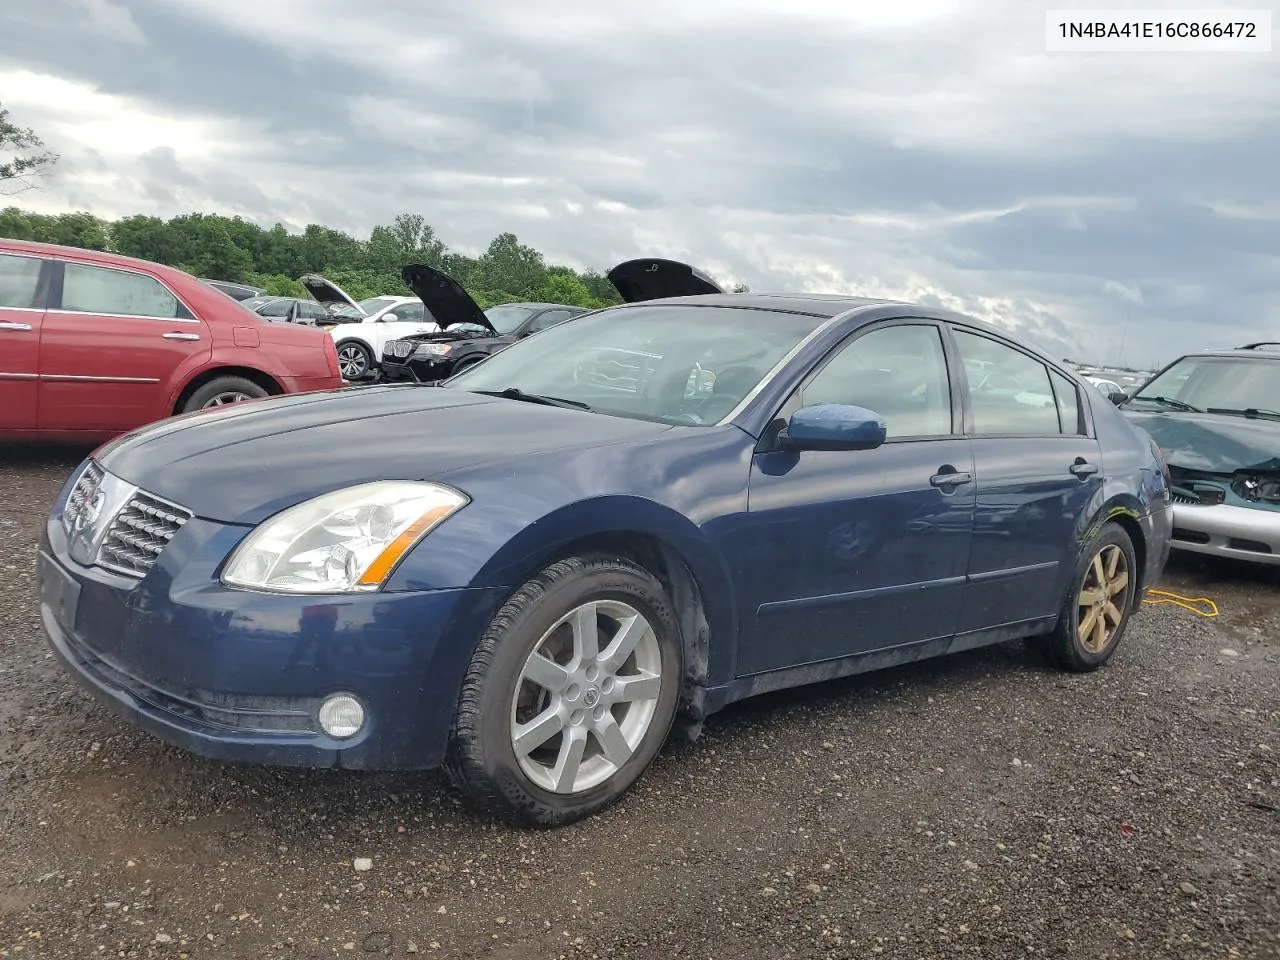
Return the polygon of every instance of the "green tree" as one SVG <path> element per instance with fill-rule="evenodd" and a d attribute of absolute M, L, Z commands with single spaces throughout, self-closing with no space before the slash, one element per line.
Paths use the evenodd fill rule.
<path fill-rule="evenodd" d="M 520 243 L 514 233 L 502 233 L 492 241 L 479 263 L 479 286 L 487 290 L 501 290 L 519 299 L 531 298 L 537 294 L 546 269 L 543 255 L 532 248 Z"/>
<path fill-rule="evenodd" d="M 35 178 L 56 162 L 59 157 L 43 149 L 44 143 L 31 129 L 19 127 L 9 119 L 9 112 L 0 105 L 0 193 L 15 193 L 35 186 Z"/>
<path fill-rule="evenodd" d="M 117 221 L 109 226 L 110 249 L 121 254 L 161 263 L 172 264 L 171 253 L 173 245 L 170 239 L 169 228 L 165 221 L 153 216 L 135 215 Z"/>
<path fill-rule="evenodd" d="M 279 222 L 267 230 L 241 218 L 192 212 L 165 220 L 152 216 L 134 215 L 109 223 L 86 212 L 44 216 L 12 206 L 0 211 L 0 236 L 101 249 L 179 267 L 198 276 L 253 283 L 276 295 L 304 295 L 298 277 L 309 272 L 324 274 L 358 300 L 381 295 L 409 295 L 400 275 L 406 262 L 424 263 L 438 268 L 462 284 L 482 307 L 520 300 L 542 300 L 595 308 L 622 301 L 610 282 L 596 270 L 580 272 L 565 266 L 547 265 L 541 252 L 521 243 L 513 233 L 499 234 L 479 258 L 450 250 L 421 214 L 400 213 L 390 224 L 376 226 L 366 242 L 320 224 L 310 224 L 300 233 L 291 233 Z"/>

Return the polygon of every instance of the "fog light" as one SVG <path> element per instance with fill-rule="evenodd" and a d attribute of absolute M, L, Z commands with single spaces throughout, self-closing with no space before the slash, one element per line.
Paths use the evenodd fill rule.
<path fill-rule="evenodd" d="M 356 698 L 349 694 L 335 694 L 326 699 L 321 705 L 318 715 L 320 726 L 325 733 L 336 739 L 344 739 L 352 737 L 362 729 L 365 719 L 364 708 Z"/>

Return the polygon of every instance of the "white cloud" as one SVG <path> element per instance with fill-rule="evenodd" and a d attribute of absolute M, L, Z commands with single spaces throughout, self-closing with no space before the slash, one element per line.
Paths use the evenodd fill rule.
<path fill-rule="evenodd" d="M 100 33 L 108 37 L 128 43 L 141 45 L 146 43 L 146 37 L 138 26 L 129 10 L 108 0 L 67 0 L 71 5 L 87 14 L 91 22 Z"/>

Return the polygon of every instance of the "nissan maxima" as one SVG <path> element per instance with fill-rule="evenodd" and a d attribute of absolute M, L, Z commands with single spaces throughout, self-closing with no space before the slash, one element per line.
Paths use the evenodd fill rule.
<path fill-rule="evenodd" d="M 630 302 L 575 318 L 520 341 L 439 385 L 380 385 L 274 398 L 168 420 L 107 443 L 76 469 L 52 507 L 38 557 L 41 610 L 49 644 L 73 677 L 137 725 L 194 753 L 227 761 L 364 769 L 444 769 L 477 804 L 519 820 L 553 826 L 599 811 L 633 786 L 675 727 L 692 737 L 715 711 L 755 694 L 1024 638 L 1068 671 L 1093 672 L 1115 655 L 1170 549 L 1169 475 L 1157 445 L 1111 403 L 1054 360 L 992 326 L 928 306 L 838 296 L 701 293 L 691 270 L 656 260 L 624 293 Z"/>

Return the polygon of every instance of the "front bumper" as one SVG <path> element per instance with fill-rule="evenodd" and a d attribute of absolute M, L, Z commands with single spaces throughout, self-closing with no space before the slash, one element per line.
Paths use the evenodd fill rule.
<path fill-rule="evenodd" d="M 501 600 L 493 590 L 468 589 L 333 596 L 281 596 L 226 589 L 216 579 L 217 565 L 248 530 L 194 519 L 183 527 L 145 578 L 137 580 L 71 560 L 59 521 L 48 523 L 38 559 L 42 624 L 50 647 L 79 683 L 136 725 L 174 745 L 213 759 L 277 765 L 366 769 L 423 769 L 437 766 L 443 758 L 460 685 L 475 642 Z M 325 696 L 340 692 L 355 694 L 367 709 L 364 729 L 350 739 L 336 740 L 321 732 L 315 715 Z"/>
<path fill-rule="evenodd" d="M 384 356 L 379 364 L 383 378 L 394 381 L 405 381 L 429 383 L 447 378 L 451 374 L 454 363 L 450 358 L 436 358 L 426 359 L 411 357 L 404 360 L 395 360 Z"/>
<path fill-rule="evenodd" d="M 1178 503 L 1173 503 L 1173 546 L 1178 550 L 1240 559 L 1267 564 L 1280 565 L 1280 512 L 1257 508 L 1242 507 L 1224 503 L 1212 505 Z"/>

